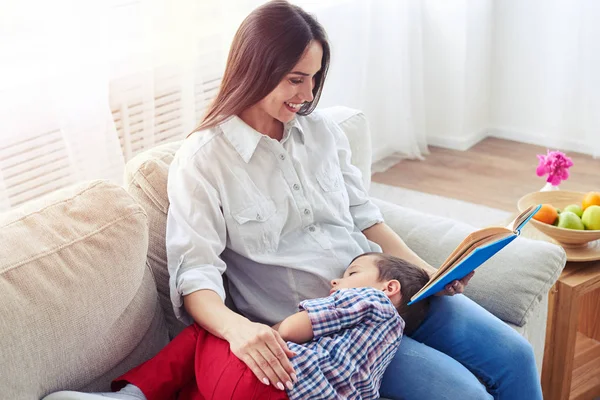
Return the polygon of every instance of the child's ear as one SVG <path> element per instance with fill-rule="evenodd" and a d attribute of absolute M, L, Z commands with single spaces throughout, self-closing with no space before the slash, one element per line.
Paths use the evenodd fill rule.
<path fill-rule="evenodd" d="M 394 279 L 394 280 L 387 281 L 383 290 L 389 298 L 399 293 L 401 289 L 401 285 L 399 281 Z"/>

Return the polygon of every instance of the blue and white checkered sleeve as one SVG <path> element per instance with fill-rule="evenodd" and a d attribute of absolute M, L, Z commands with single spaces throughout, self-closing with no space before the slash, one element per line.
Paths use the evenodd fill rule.
<path fill-rule="evenodd" d="M 344 329 L 352 327 L 360 323 L 380 323 L 395 317 L 397 313 L 392 303 L 382 291 L 371 288 L 359 288 L 355 289 L 342 289 L 325 298 L 306 300 L 300 303 L 299 307 L 301 311 L 307 311 L 312 325 L 314 339 L 332 334 Z"/>

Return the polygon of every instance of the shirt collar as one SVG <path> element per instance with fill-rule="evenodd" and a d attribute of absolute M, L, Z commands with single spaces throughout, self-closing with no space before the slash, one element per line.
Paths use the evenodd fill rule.
<path fill-rule="evenodd" d="M 257 146 L 263 135 L 252 128 L 237 116 L 234 115 L 219 125 L 226 138 L 247 164 L 254 153 Z"/>
<path fill-rule="evenodd" d="M 219 125 L 225 137 L 239 154 L 247 164 L 255 151 L 259 142 L 264 135 L 254 129 L 247 124 L 240 118 L 234 115 Z M 284 125 L 284 130 L 281 142 L 285 142 L 292 133 L 293 127 L 299 132 L 302 143 L 304 143 L 304 133 L 299 121 L 295 118 Z"/>
<path fill-rule="evenodd" d="M 296 117 L 284 125 L 284 133 L 282 139 L 282 143 L 286 141 L 292 133 L 292 131 L 295 127 L 299 133 L 300 139 L 302 144 L 304 144 L 304 132 L 302 127 L 300 123 L 299 122 L 297 117 Z"/>

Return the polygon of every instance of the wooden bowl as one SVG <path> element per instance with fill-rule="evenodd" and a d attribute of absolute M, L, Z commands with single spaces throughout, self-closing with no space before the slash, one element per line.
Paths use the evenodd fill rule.
<path fill-rule="evenodd" d="M 552 238 L 561 244 L 572 247 L 583 246 L 590 242 L 600 239 L 600 230 L 577 230 L 561 228 L 538 221 L 532 218 L 529 222 L 543 233 Z M 536 204 L 549 204 L 561 210 L 566 206 L 572 204 L 576 204 L 580 205 L 586 193 L 582 192 L 577 192 L 557 190 L 558 191 L 534 192 L 526 195 L 519 199 L 517 206 L 521 212 L 531 205 Z"/>

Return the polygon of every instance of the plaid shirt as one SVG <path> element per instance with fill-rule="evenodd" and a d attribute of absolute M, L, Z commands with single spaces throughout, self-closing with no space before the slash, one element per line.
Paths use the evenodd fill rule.
<path fill-rule="evenodd" d="M 299 380 L 292 390 L 287 391 L 290 400 L 303 399 L 378 399 L 380 386 L 383 374 L 394 356 L 400 342 L 404 326 L 404 322 L 389 299 L 382 291 L 371 288 L 360 288 L 356 289 L 342 289 L 325 298 L 312 299 L 301 302 L 299 308 L 308 312 L 315 338 L 310 342 L 303 344 L 288 342 L 289 349 L 299 354 L 291 360 Z"/>

